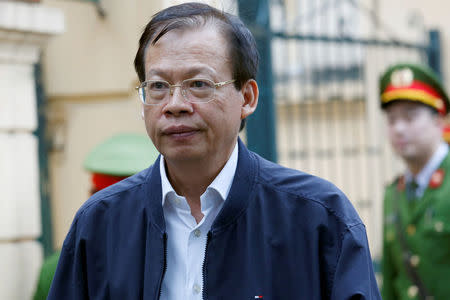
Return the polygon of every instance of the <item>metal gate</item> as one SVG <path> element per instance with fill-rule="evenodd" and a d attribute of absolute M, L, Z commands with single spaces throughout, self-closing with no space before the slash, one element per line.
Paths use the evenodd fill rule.
<path fill-rule="evenodd" d="M 371 9 L 351 0 L 276 0 L 266 1 L 247 0 L 238 2 L 240 16 L 252 29 L 262 53 L 261 66 L 258 82 L 264 88 L 256 116 L 249 119 L 247 133 L 248 146 L 266 157 L 288 167 L 298 169 L 330 180 L 346 193 L 366 224 L 372 252 L 376 259 L 381 256 L 382 212 L 383 187 L 401 170 L 400 162 L 394 157 L 386 140 L 383 116 L 379 108 L 378 91 L 378 77 L 389 65 L 398 62 L 434 62 L 434 69 L 438 68 L 440 63 L 436 49 L 429 46 L 429 36 L 420 30 L 415 38 L 407 42 L 391 37 L 388 31 L 383 33 L 382 22 Z M 276 145 L 276 154 L 270 149 Z M 430 37 L 435 39 L 436 31 Z"/>

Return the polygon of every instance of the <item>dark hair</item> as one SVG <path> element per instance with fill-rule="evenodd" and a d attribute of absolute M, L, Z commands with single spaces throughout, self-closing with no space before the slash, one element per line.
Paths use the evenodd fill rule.
<path fill-rule="evenodd" d="M 227 42 L 229 54 L 232 64 L 232 77 L 236 80 L 234 84 L 235 88 L 240 90 L 245 82 L 251 79 L 255 80 L 259 62 L 259 56 L 254 38 L 250 31 L 237 16 L 221 11 L 206 4 L 191 2 L 169 7 L 163 10 L 154 15 L 150 21 L 146 26 L 139 40 L 139 47 L 134 62 L 135 69 L 139 78 L 140 82 L 145 81 L 145 65 L 144 61 L 146 48 L 148 44 L 154 45 L 164 34 L 174 29 L 183 29 L 204 26 L 209 22 L 214 22 L 223 35 Z M 240 130 L 244 128 L 246 120 L 242 120 Z"/>

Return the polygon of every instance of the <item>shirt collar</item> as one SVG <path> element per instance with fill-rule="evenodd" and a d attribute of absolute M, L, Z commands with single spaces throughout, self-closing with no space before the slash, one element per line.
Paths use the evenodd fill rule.
<path fill-rule="evenodd" d="M 221 197 L 224 202 L 230 190 L 236 170 L 237 166 L 238 158 L 238 146 L 236 142 L 233 152 L 225 165 L 220 172 L 209 186 L 205 192 L 209 189 L 213 189 L 217 191 Z M 167 177 L 167 174 L 165 169 L 164 158 L 161 154 L 160 165 L 160 171 L 162 191 L 162 205 L 164 206 L 166 198 L 169 193 L 173 193 L 178 196 L 176 193 Z"/>
<path fill-rule="evenodd" d="M 411 180 L 415 179 L 416 182 L 420 188 L 426 188 L 434 172 L 438 169 L 442 162 L 445 158 L 449 151 L 449 146 L 443 141 L 438 148 L 421 171 L 417 174 L 414 179 L 412 173 L 408 169 L 405 176 L 406 182 L 410 182 Z"/>

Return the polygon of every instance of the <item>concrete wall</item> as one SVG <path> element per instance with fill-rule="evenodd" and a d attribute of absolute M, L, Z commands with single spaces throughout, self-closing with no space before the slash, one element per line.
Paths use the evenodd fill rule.
<path fill-rule="evenodd" d="M 32 133 L 37 127 L 37 116 L 34 69 L 33 65 L 38 61 L 41 47 L 51 35 L 63 32 L 63 16 L 59 10 L 46 7 L 42 5 L 8 1 L 1 1 L 0 6 L 0 188 L 1 192 L 0 201 L 0 299 L 29 300 L 35 289 L 43 254 L 41 245 L 37 240 L 41 235 L 41 221 L 38 155 L 38 140 Z"/>

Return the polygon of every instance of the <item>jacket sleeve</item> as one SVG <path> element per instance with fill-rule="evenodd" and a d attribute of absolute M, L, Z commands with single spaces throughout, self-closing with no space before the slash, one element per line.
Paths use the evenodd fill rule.
<path fill-rule="evenodd" d="M 64 242 L 61 254 L 47 300 L 58 300 L 62 299 L 69 300 L 80 300 L 89 299 L 86 278 L 86 268 L 84 244 L 77 235 L 77 221 L 75 220 Z"/>
<path fill-rule="evenodd" d="M 381 300 L 381 298 L 375 277 L 365 229 L 364 224 L 357 224 L 347 229 L 342 238 L 340 253 L 338 255 L 330 299 L 335 300 L 355 300 L 359 299 L 370 300 Z"/>

